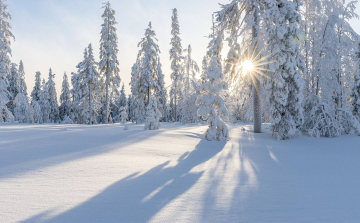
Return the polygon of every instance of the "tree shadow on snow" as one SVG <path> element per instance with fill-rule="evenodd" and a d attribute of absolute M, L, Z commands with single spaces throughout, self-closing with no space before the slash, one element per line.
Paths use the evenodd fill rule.
<path fill-rule="evenodd" d="M 144 222 L 148 221 L 160 211 L 164 207 L 174 199 L 183 194 L 193 186 L 203 174 L 203 172 L 189 172 L 195 167 L 209 160 L 221 151 L 227 142 L 209 142 L 205 140 L 201 140 L 193 151 L 185 153 L 179 157 L 178 162 L 175 166 L 168 166 L 168 161 L 157 166 L 140 175 L 135 175 L 122 179 L 108 187 L 99 194 L 76 207 L 66 212 L 47 220 L 49 222 Z"/>
<path fill-rule="evenodd" d="M 112 150 L 124 148 L 126 146 L 148 139 L 169 129 L 178 127 L 174 125 L 168 125 L 166 129 L 162 129 L 155 131 L 145 131 L 143 125 L 131 125 L 128 131 L 123 130 L 124 126 L 119 124 L 89 126 L 83 125 L 48 125 L 44 124 L 43 126 L 39 125 L 14 125 L 9 129 L 4 129 L 4 133 L 0 134 L 0 179 L 10 177 L 16 174 L 32 171 L 37 169 L 87 157 L 95 156 Z M 16 135 L 10 131 L 29 129 L 26 134 Z"/>

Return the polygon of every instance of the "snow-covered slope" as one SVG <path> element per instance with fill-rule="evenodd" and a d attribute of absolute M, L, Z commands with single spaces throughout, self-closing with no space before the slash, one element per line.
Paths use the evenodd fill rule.
<path fill-rule="evenodd" d="M 143 125 L 129 125 L 130 130 L 124 131 L 121 125 L 82 126 L 78 125 L 40 125 L 0 124 L 0 222 L 201 222 L 356 222 L 360 220 L 360 138 L 352 134 L 333 139 L 313 138 L 302 136 L 286 141 L 277 141 L 272 138 L 267 125 L 264 133 L 254 135 L 249 125 L 242 124 L 229 126 L 231 140 L 227 142 L 209 142 L 198 137 L 206 130 L 207 126 L 197 125 L 165 124 L 157 131 L 145 131 Z"/>

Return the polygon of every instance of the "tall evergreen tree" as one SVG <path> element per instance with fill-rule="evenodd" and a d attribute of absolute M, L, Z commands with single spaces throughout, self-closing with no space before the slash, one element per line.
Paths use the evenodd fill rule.
<path fill-rule="evenodd" d="M 41 83 L 41 74 L 38 70 L 35 75 L 35 84 L 31 93 L 31 103 L 32 105 L 34 101 L 39 101 L 40 99 Z"/>
<path fill-rule="evenodd" d="M 267 13 L 265 13 L 267 24 L 267 30 L 269 42 L 268 48 L 272 56 L 272 60 L 277 61 L 270 64 L 269 68 L 272 72 L 271 77 L 272 79 L 270 91 L 270 97 L 272 120 L 272 134 L 275 139 L 282 140 L 292 138 L 295 134 L 297 130 L 303 124 L 303 112 L 301 104 L 303 99 L 302 90 L 304 85 L 301 74 L 302 64 L 300 59 L 299 48 L 294 40 L 301 34 L 299 29 L 297 28 L 301 22 L 301 18 L 297 10 L 299 6 L 296 1 L 292 2 L 285 0 L 272 0 L 267 5 Z"/>
<path fill-rule="evenodd" d="M 54 123 L 56 123 L 60 121 L 59 118 L 59 105 L 58 105 L 56 89 L 54 80 L 55 76 L 56 75 L 52 73 L 52 69 L 50 67 L 49 71 L 49 75 L 48 80 L 46 84 L 49 96 L 50 111 L 49 118 L 49 122 Z"/>
<path fill-rule="evenodd" d="M 27 91 L 26 84 L 24 78 L 24 73 L 22 61 L 20 61 L 20 67 L 19 72 L 17 76 L 17 82 L 16 80 L 18 90 L 17 94 L 14 99 L 13 103 L 14 107 L 14 114 L 15 120 L 20 122 L 21 123 L 31 123 L 34 121 L 33 118 L 33 110 L 29 102 L 29 97 L 28 99 L 27 94 L 26 89 Z"/>
<path fill-rule="evenodd" d="M 71 103 L 72 105 L 71 98 L 71 93 L 68 78 L 66 72 L 65 72 L 63 77 L 62 88 L 60 98 L 59 116 L 61 121 L 63 121 L 67 118 L 65 117 L 70 117 L 71 111 Z"/>
<path fill-rule="evenodd" d="M 104 121 L 107 125 L 110 112 L 110 99 L 112 91 L 113 91 L 119 87 L 121 80 L 119 74 L 119 62 L 117 58 L 118 48 L 117 44 L 118 42 L 115 25 L 117 23 L 115 20 L 115 12 L 108 1 L 103 7 L 105 9 L 102 17 L 104 22 L 102 25 L 100 45 L 100 58 L 99 67 L 100 71 L 105 77 L 105 108 L 106 116 Z"/>
<path fill-rule="evenodd" d="M 97 70 L 98 63 L 95 61 L 91 44 L 89 44 L 88 49 L 84 51 L 84 60 L 77 65 L 78 71 L 77 75 L 78 77 L 80 93 L 79 103 L 78 105 L 81 112 L 82 119 L 82 123 L 86 123 L 90 124 L 96 123 L 95 117 L 96 118 L 101 105 L 100 100 L 99 94 L 99 90 L 100 76 Z"/>
<path fill-rule="evenodd" d="M 43 123 L 43 116 L 40 101 L 40 97 L 42 89 L 40 88 L 42 87 L 41 82 L 41 73 L 38 71 L 35 76 L 35 84 L 31 93 L 31 105 L 33 109 L 34 113 L 33 111 L 34 122 L 39 124 L 42 123 Z"/>
<path fill-rule="evenodd" d="M 12 27 L 10 23 L 11 17 L 10 13 L 8 11 L 8 6 L 5 2 L 7 0 L 0 0 L 0 29 L 1 33 L 0 38 L 0 122 L 11 122 L 14 118 L 11 112 L 6 105 L 9 103 L 9 97 L 7 76 L 9 75 L 10 71 L 11 63 L 10 59 L 11 53 L 11 39 L 15 39 L 15 38 L 11 31 Z"/>
<path fill-rule="evenodd" d="M 52 110 L 51 110 L 52 108 L 50 102 L 51 98 L 49 92 L 48 85 L 45 81 L 45 79 L 42 80 L 42 85 L 39 97 L 40 98 L 39 100 L 40 116 L 42 117 L 35 118 L 39 120 L 38 121 L 37 123 L 41 124 L 42 123 L 49 123 L 54 121 L 50 119 L 50 117 Z M 37 108 L 33 108 L 36 110 L 37 110 Z"/>
<path fill-rule="evenodd" d="M 13 101 L 19 92 L 20 91 L 19 86 L 19 75 L 18 66 L 16 63 L 12 63 L 11 65 L 11 69 L 9 74 L 7 77 L 9 85 L 8 83 L 9 102 L 8 105 L 9 110 L 13 113 L 14 111 L 15 106 Z"/>
<path fill-rule="evenodd" d="M 228 140 L 229 136 L 229 132 L 227 127 L 225 123 L 221 118 L 228 116 L 228 112 L 226 107 L 225 102 L 221 95 L 223 90 L 227 90 L 227 84 L 224 80 L 224 76 L 218 57 L 213 56 L 209 64 L 207 71 L 206 82 L 200 86 L 200 94 L 197 99 L 196 103 L 199 107 L 198 112 L 199 116 L 206 117 L 208 121 L 209 125 L 208 129 L 204 135 L 204 138 L 210 141 L 224 141 Z"/>
<path fill-rule="evenodd" d="M 28 95 L 27 92 L 27 86 L 25 80 L 25 73 L 24 66 L 22 60 L 20 60 L 19 67 L 19 88 L 21 92 L 27 96 Z"/>
<path fill-rule="evenodd" d="M 173 9 L 172 18 L 172 28 L 171 33 L 172 37 L 171 40 L 171 44 L 172 48 L 170 49 L 171 71 L 172 69 L 171 78 L 172 82 L 171 84 L 170 95 L 170 99 L 172 102 L 173 107 L 171 107 L 172 112 L 174 115 L 173 121 L 174 119 L 175 123 L 178 119 L 177 109 L 178 101 L 181 97 L 181 87 L 180 89 L 182 78 L 182 71 L 181 67 L 182 61 L 182 51 L 183 51 L 181 43 L 180 32 L 180 28 L 178 18 L 178 13 L 176 8 Z"/>
<path fill-rule="evenodd" d="M 165 87 L 164 76 L 161 65 L 160 58 L 158 58 L 157 67 L 157 79 L 156 96 L 158 100 L 158 103 L 157 103 L 159 110 L 163 115 L 163 121 L 167 121 L 167 114 L 166 116 L 167 110 L 167 91 Z"/>
<path fill-rule="evenodd" d="M 199 72 L 199 68 L 196 62 L 192 58 L 192 49 L 190 45 L 185 51 L 187 53 L 183 61 L 184 61 L 183 65 L 182 92 L 183 97 L 179 103 L 179 112 L 180 120 L 184 123 L 194 123 L 198 121 L 197 111 L 197 107 L 195 106 L 195 102 L 197 97 L 196 86 L 196 80 L 195 75 Z"/>
<path fill-rule="evenodd" d="M 145 37 L 140 41 L 138 45 L 140 48 L 138 55 L 137 61 L 134 65 L 132 71 L 132 77 L 130 85 L 131 85 L 132 92 L 137 102 L 137 122 L 140 123 L 144 122 L 146 114 L 145 106 L 147 106 L 151 97 L 154 97 L 158 102 L 159 100 L 160 91 L 165 89 L 158 84 L 163 82 L 160 80 L 163 78 L 162 75 L 160 62 L 159 57 L 160 50 L 156 42 L 155 33 L 152 29 L 151 22 L 145 32 Z"/>

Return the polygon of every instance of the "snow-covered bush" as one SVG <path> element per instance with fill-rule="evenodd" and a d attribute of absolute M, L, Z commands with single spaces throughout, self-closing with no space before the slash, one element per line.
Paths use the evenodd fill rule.
<path fill-rule="evenodd" d="M 146 108 L 146 117 L 145 130 L 155 130 L 159 129 L 160 125 L 160 123 L 159 121 L 162 116 L 161 112 L 158 109 L 157 102 L 155 98 L 151 98 L 147 107 Z"/>
<path fill-rule="evenodd" d="M 128 115 L 126 111 L 127 111 L 127 108 L 125 107 L 120 107 L 120 116 L 121 124 L 124 124 L 125 125 L 124 130 L 128 130 L 127 121 Z"/>
<path fill-rule="evenodd" d="M 337 109 L 337 115 L 336 117 L 340 124 L 341 124 L 343 132 L 341 133 L 345 134 L 349 134 L 351 130 L 354 130 L 356 134 L 360 136 L 360 125 L 358 119 L 354 116 L 348 111 L 343 109 Z"/>
<path fill-rule="evenodd" d="M 308 134 L 313 137 L 339 137 L 342 133 L 343 129 L 339 122 L 335 119 L 335 115 L 329 108 L 327 104 L 323 102 L 319 96 L 311 95 L 304 99 L 303 103 L 304 111 L 304 123 L 302 128 L 304 132 Z"/>
<path fill-rule="evenodd" d="M 32 123 L 33 121 L 33 117 L 31 117 L 31 108 L 29 102 L 28 97 L 26 96 L 22 93 L 18 93 L 14 100 L 14 111 L 15 121 L 17 121 L 21 123 Z"/>
<path fill-rule="evenodd" d="M 228 112 L 224 100 L 221 95 L 222 91 L 227 88 L 227 84 L 224 80 L 224 76 L 221 68 L 218 62 L 218 58 L 214 55 L 211 59 L 208 69 L 207 68 L 206 82 L 201 85 L 200 90 L 200 94 L 196 101 L 197 106 L 199 106 L 198 115 L 207 118 L 208 124 L 209 122 L 209 127 L 205 133 L 204 138 L 210 141 L 218 140 L 219 141 L 227 141 L 229 138 L 229 132 L 227 127 L 225 123 L 222 119 L 222 117 L 228 117 Z"/>

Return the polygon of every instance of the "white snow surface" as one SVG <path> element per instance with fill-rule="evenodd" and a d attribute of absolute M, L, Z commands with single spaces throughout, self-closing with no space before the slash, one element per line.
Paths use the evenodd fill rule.
<path fill-rule="evenodd" d="M 201 139 L 200 135 L 206 131 L 207 125 L 188 125 L 163 123 L 159 131 L 145 131 L 143 125 L 129 125 L 129 130 L 124 132 L 124 126 L 119 124 L 90 126 L 49 124 L 36 125 L 18 124 L 0 124 L 0 222 L 177 222 L 360 222 L 360 138 L 352 134 L 336 138 L 312 138 L 305 136 L 298 136 L 291 140 L 281 141 L 273 140 L 268 125 L 264 126 L 265 132 L 261 134 L 253 134 L 251 124 L 229 124 L 230 138 L 228 142 L 211 142 Z"/>

